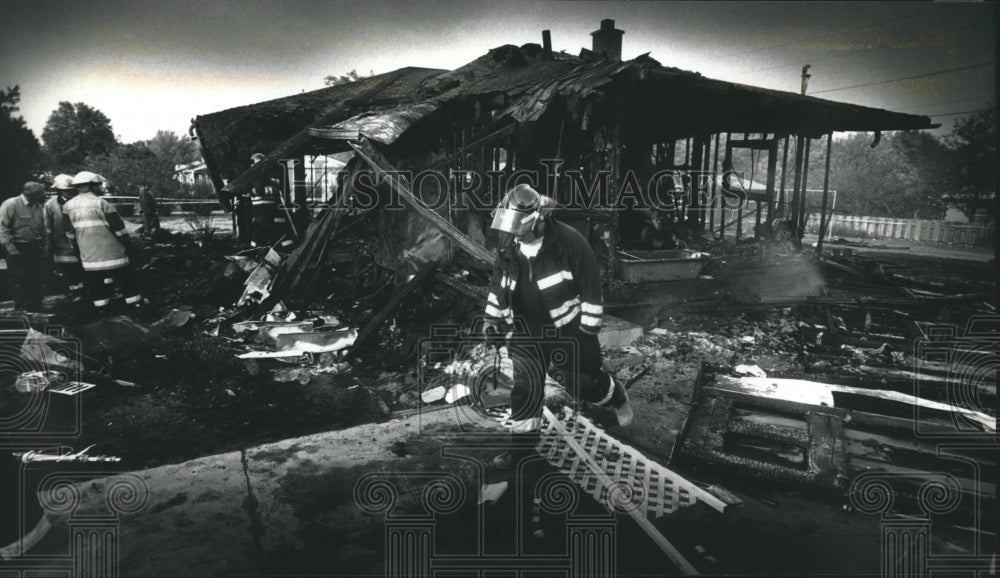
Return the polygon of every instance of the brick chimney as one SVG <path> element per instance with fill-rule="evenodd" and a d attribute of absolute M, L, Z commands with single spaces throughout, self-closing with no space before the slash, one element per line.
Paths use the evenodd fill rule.
<path fill-rule="evenodd" d="M 600 29 L 591 33 L 593 38 L 592 43 L 592 49 L 594 53 L 600 54 L 604 54 L 609 58 L 616 61 L 621 61 L 622 39 L 623 31 L 615 28 L 615 23 L 613 19 L 602 19 Z"/>

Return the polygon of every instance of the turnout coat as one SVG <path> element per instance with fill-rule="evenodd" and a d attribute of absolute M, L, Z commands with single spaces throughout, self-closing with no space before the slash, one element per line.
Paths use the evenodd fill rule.
<path fill-rule="evenodd" d="M 585 333 L 595 335 L 600 331 L 603 314 L 603 302 L 600 273 L 596 257 L 588 242 L 580 233 L 570 226 L 554 220 L 549 220 L 542 246 L 530 269 L 530 279 L 520 279 L 515 259 L 499 256 L 491 282 L 485 310 L 486 316 L 494 320 L 513 324 L 514 316 L 525 314 L 513 309 L 513 293 L 519 283 L 536 283 L 549 318 L 545 320 L 532 320 L 544 325 L 553 325 L 558 328 L 577 329 Z"/>

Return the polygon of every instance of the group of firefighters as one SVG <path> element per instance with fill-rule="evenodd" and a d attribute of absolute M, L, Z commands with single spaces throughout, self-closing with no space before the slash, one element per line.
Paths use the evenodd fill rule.
<path fill-rule="evenodd" d="M 98 310 L 111 305 L 117 287 L 126 305 L 139 306 L 144 301 L 128 255 L 131 245 L 125 224 L 114 205 L 102 197 L 107 181 L 97 173 L 82 171 L 73 176 L 61 174 L 54 178 L 51 186 L 52 196 L 47 201 L 45 186 L 37 182 L 25 182 L 22 194 L 6 199 L 0 206 L 0 242 L 8 268 L 7 284 L 16 309 L 37 312 L 43 309 L 42 299 L 48 282 L 56 273 L 70 290 L 84 287 Z"/>

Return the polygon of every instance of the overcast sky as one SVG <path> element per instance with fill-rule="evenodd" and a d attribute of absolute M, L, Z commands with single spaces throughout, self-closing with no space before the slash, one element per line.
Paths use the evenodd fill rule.
<path fill-rule="evenodd" d="M 577 55 L 604 18 L 614 18 L 623 35 L 624 60 L 648 52 L 663 64 L 699 72 L 708 77 L 797 92 L 802 65 L 812 63 L 809 95 L 923 115 L 950 114 L 933 119 L 950 128 L 958 113 L 982 109 L 994 99 L 996 76 L 996 7 L 993 3 L 959 2 L 597 2 L 335 1 L 45 1 L 0 1 L 0 86 L 21 85 L 21 113 L 39 138 L 45 121 L 60 101 L 84 102 L 106 113 L 123 142 L 148 139 L 159 129 L 187 132 L 191 117 L 322 87 L 324 76 L 351 71 L 379 74 L 404 66 L 455 68 L 502 44 L 541 43 L 541 30 L 551 29 L 554 49 Z"/>

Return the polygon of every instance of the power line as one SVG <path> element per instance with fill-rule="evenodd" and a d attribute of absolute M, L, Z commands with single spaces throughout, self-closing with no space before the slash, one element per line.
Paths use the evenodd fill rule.
<path fill-rule="evenodd" d="M 996 61 L 948 69 L 922 74 L 881 81 L 877 81 L 868 83 L 818 91 L 808 93 L 811 95 L 838 91 L 877 85 L 888 84 L 902 81 L 934 76 L 963 70 L 967 70 L 981 67 L 994 65 Z"/>
<path fill-rule="evenodd" d="M 888 47 L 892 45 L 881 44 L 873 48 L 860 48 L 820 59 L 806 58 L 811 63 L 823 62 L 856 54 Z M 741 75 L 792 67 L 797 68 L 801 67 L 801 62 L 797 63 L 790 63 L 767 67 L 747 70 L 734 73 L 736 75 Z M 966 25 L 955 27 L 938 32 L 927 38 L 935 38 L 961 30 L 982 24 L 982 21 Z M 921 39 L 923 37 L 919 35 L 902 41 L 903 43 Z M 988 20 L 986 24 L 993 25 Z"/>
<path fill-rule="evenodd" d="M 958 112 L 949 113 L 945 114 L 929 115 L 931 118 L 937 118 L 960 115 L 977 113 L 980 112 L 984 112 L 989 110 L 993 110 L 993 108 L 984 108 L 982 109 L 974 110 Z"/>
<path fill-rule="evenodd" d="M 914 109 L 931 107 L 957 103 L 980 102 L 988 101 L 988 98 L 969 98 L 965 99 L 956 99 L 934 103 L 921 105 L 917 105 L 905 107 L 901 107 L 893 110 L 897 111 L 910 110 Z"/>
<path fill-rule="evenodd" d="M 692 64 L 725 58 L 740 56 L 786 46 L 794 42 L 790 40 L 779 44 L 748 50 L 735 53 L 698 59 L 690 62 Z M 918 16 L 923 16 L 931 11 L 926 9 L 925 11 L 898 18 L 863 26 L 860 30 L 871 28 L 914 18 Z M 853 31 L 849 29 L 847 30 L 838 30 L 832 31 L 819 35 L 820 38 L 837 34 L 842 34 Z"/>

